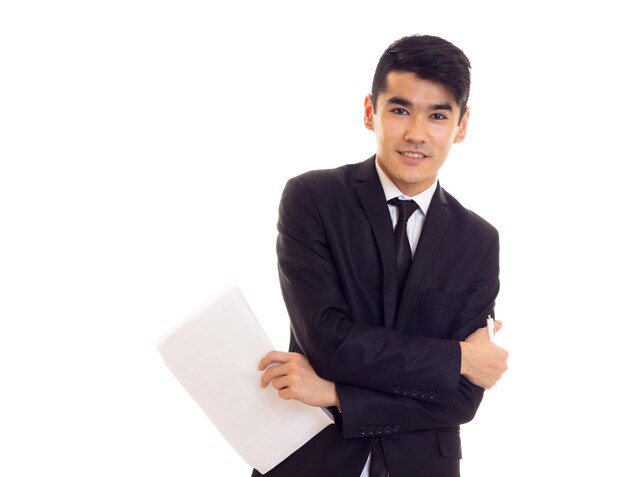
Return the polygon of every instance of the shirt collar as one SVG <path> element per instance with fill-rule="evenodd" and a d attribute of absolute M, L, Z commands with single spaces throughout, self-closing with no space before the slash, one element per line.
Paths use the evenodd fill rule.
<path fill-rule="evenodd" d="M 437 188 L 438 181 L 436 181 L 424 191 L 414 196 L 405 196 L 400 190 L 380 167 L 377 158 L 375 162 L 377 172 L 387 201 L 396 197 L 398 197 L 402 200 L 414 200 L 419 206 L 422 212 L 426 215 L 433 196 Z"/>

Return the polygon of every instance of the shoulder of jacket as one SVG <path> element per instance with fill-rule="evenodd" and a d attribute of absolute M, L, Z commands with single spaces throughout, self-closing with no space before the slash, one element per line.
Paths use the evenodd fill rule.
<path fill-rule="evenodd" d="M 472 232 L 480 231 L 482 234 L 498 236 L 498 231 L 494 226 L 475 212 L 465 207 L 453 196 L 444 189 L 442 189 L 446 199 L 448 209 L 454 218 L 456 223 Z"/>

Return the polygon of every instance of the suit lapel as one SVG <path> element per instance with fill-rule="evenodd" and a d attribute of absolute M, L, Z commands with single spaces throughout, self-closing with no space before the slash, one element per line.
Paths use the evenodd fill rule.
<path fill-rule="evenodd" d="M 445 196 L 441 188 L 439 184 L 431 202 L 407 279 L 400 301 L 396 320 L 394 327 L 399 328 L 404 319 L 408 319 L 412 316 L 411 312 L 414 308 L 420 286 L 422 282 L 431 269 L 446 231 L 450 217 Z"/>
<path fill-rule="evenodd" d="M 358 172 L 355 190 L 363 208 L 368 218 L 375 237 L 382 261 L 383 271 L 383 278 L 384 322 L 386 327 L 393 327 L 397 303 L 397 267 L 392 223 L 385 197 L 375 166 L 373 157 L 363 163 Z"/>

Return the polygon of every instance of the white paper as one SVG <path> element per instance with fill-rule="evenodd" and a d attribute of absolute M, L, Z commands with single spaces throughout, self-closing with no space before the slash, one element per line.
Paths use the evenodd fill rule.
<path fill-rule="evenodd" d="M 280 399 L 275 389 L 269 386 L 263 390 L 260 386 L 261 373 L 257 368 L 259 362 L 273 347 L 238 288 L 231 284 L 159 341 L 157 346 L 167 366 L 207 415 L 225 438 L 247 463 L 262 473 L 269 471 L 331 423 L 331 419 L 323 410 L 294 401 Z"/>

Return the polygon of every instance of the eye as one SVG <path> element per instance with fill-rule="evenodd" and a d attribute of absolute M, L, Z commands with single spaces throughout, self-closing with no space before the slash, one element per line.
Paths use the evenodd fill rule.
<path fill-rule="evenodd" d="M 432 118 L 436 120 L 444 120 L 448 117 L 441 113 L 435 113 L 431 115 Z"/>
<path fill-rule="evenodd" d="M 395 108 L 390 111 L 394 113 L 394 114 L 401 115 L 407 115 L 409 114 L 405 109 L 401 108 Z"/>

